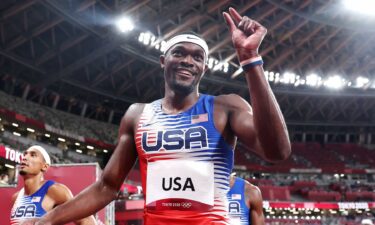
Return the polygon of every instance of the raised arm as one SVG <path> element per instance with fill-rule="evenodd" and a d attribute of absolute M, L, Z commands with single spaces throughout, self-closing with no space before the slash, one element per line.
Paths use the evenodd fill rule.
<path fill-rule="evenodd" d="M 288 133 L 284 119 L 274 95 L 265 77 L 262 65 L 262 61 L 259 57 L 258 49 L 267 31 L 264 27 L 257 22 L 245 16 L 243 17 L 234 9 L 230 8 L 228 13 L 224 12 L 223 14 L 232 36 L 232 40 L 239 60 L 243 66 L 250 93 L 253 109 L 245 102 L 235 96 L 230 98 L 237 98 L 238 103 L 230 113 L 230 124 L 232 129 L 241 142 L 264 158 L 265 160 L 272 161 L 284 160 L 290 155 L 291 151 L 290 143 Z"/>
<path fill-rule="evenodd" d="M 36 225 L 56 225 L 65 224 L 69 222 L 78 220 L 87 216 L 92 215 L 116 198 L 118 190 L 134 164 L 137 157 L 134 140 L 134 125 L 142 108 L 139 104 L 133 104 L 128 110 L 120 123 L 118 142 L 114 152 L 110 159 L 99 180 L 87 188 L 71 200 L 57 207 L 46 214 Z"/>

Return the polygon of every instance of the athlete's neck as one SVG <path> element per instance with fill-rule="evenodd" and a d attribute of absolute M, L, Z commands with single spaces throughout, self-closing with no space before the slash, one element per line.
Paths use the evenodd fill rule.
<path fill-rule="evenodd" d="M 25 195 L 31 195 L 35 193 L 45 182 L 42 173 L 39 174 L 34 176 L 24 176 L 24 191 Z"/>
<path fill-rule="evenodd" d="M 230 176 L 230 188 L 232 188 L 234 184 L 235 180 L 235 177 L 234 176 Z"/>
<path fill-rule="evenodd" d="M 169 92 L 166 92 L 164 97 L 162 101 L 162 109 L 165 113 L 170 114 L 177 114 L 185 111 L 192 107 L 198 100 L 199 98 L 199 93 L 197 92 L 193 92 L 188 95 L 179 95 L 178 93 L 171 91 L 167 91 Z"/>

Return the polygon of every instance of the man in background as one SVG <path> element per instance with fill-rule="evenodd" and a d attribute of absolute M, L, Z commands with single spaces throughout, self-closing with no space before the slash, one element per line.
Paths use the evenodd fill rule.
<path fill-rule="evenodd" d="M 264 225 L 263 202 L 261 193 L 258 187 L 241 178 L 235 176 L 235 173 L 232 173 L 230 177 L 230 190 L 227 195 L 229 203 L 228 204 L 228 212 L 231 219 L 231 224 L 242 225 Z"/>
<path fill-rule="evenodd" d="M 13 207 L 12 207 L 10 220 L 12 225 L 17 225 L 26 219 L 39 218 L 55 207 L 64 203 L 73 197 L 72 193 L 65 185 L 57 183 L 51 180 L 44 180 L 43 176 L 51 164 L 51 160 L 47 152 L 43 147 L 36 145 L 29 147 L 23 154 L 23 157 L 19 172 L 23 179 L 24 183 L 24 187 L 19 191 L 13 195 L 12 200 Z M 96 225 L 95 218 L 91 216 L 75 222 L 76 224 L 85 225 Z"/>

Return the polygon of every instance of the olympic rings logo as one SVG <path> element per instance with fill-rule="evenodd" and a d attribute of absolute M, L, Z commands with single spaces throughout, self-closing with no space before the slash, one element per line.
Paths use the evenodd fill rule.
<path fill-rule="evenodd" d="M 190 208 L 192 205 L 193 204 L 188 202 L 185 202 L 181 203 L 182 207 L 185 208 Z"/>

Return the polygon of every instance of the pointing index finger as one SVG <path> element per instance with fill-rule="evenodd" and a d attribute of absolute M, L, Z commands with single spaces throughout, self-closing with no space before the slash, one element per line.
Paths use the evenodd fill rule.
<path fill-rule="evenodd" d="M 234 8 L 230 7 L 229 10 L 229 12 L 231 16 L 236 24 L 237 25 L 239 24 L 242 19 L 242 17 Z"/>
<path fill-rule="evenodd" d="M 237 30 L 237 27 L 229 14 L 225 12 L 223 12 L 223 15 L 226 22 L 228 26 L 230 31 L 233 32 L 236 28 Z"/>

